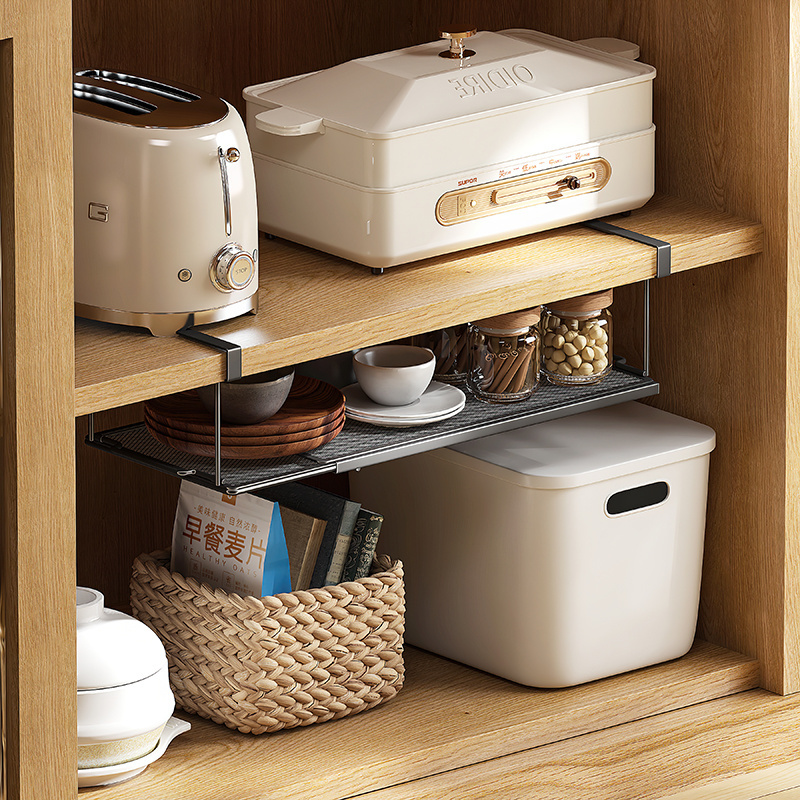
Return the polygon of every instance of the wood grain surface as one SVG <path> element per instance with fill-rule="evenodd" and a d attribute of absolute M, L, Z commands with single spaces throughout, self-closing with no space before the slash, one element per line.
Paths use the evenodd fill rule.
<path fill-rule="evenodd" d="M 748 689 L 758 682 L 756 662 L 699 641 L 686 658 L 569 690 L 537 690 L 514 684 L 413 648 L 406 648 L 406 685 L 393 701 L 370 711 L 331 723 L 261 736 L 240 735 L 191 715 L 192 730 L 176 739 L 163 757 L 132 783 L 93 792 L 99 800 L 125 800 L 166 796 L 190 800 L 261 800 L 290 797 L 294 800 L 331 800 L 457 768 L 663 712 L 681 706 Z M 506 800 L 505 793 L 492 794 Z"/>
<path fill-rule="evenodd" d="M 509 800 L 572 800 L 578 797 L 584 800 L 741 800 L 765 796 L 760 792 L 750 793 L 747 788 L 760 778 L 763 788 L 791 785 L 797 779 L 800 750 L 795 731 L 800 720 L 800 697 L 777 697 L 759 689 L 527 751 L 422 780 L 360 795 L 365 800 L 477 800 L 492 796 Z"/>
<path fill-rule="evenodd" d="M 70 4 L 61 0 L 10 0 L 0 5 L 0 216 L 2 220 L 2 479 L 0 555 L 0 631 L 4 653 L 4 775 L 10 800 L 39 797 L 60 800 L 74 796 L 76 747 L 75 630 L 74 450 L 72 444 L 73 331 L 72 320 L 72 200 L 70 56 Z"/>
<path fill-rule="evenodd" d="M 213 326 L 213 334 L 243 346 L 243 371 L 245 375 L 444 327 L 557 299 L 645 279 L 655 275 L 655 251 L 651 247 L 577 226 L 569 227 L 389 269 L 375 277 L 368 268 L 285 241 L 261 239 L 259 312 Z M 76 416 L 224 379 L 224 355 L 177 337 L 154 338 L 147 333 L 84 320 L 76 320 Z M 673 270 L 679 272 L 758 252 L 763 244 L 760 225 L 668 197 L 658 197 L 620 223 L 644 234 L 671 241 Z"/>
<path fill-rule="evenodd" d="M 700 625 L 707 639 L 759 657 L 765 687 L 784 692 L 800 690 L 800 535 L 797 504 L 800 370 L 797 351 L 798 255 L 798 4 L 782 0 L 595 0 L 522 2 L 518 0 L 375 3 L 370 0 L 300 0 L 253 3 L 74 0 L 74 65 L 138 71 L 212 90 L 243 109 L 242 87 L 327 66 L 344 60 L 436 38 L 436 27 L 458 18 L 484 29 L 530 27 L 567 38 L 618 36 L 640 43 L 642 60 L 658 68 L 654 89 L 657 188 L 684 209 L 681 225 L 659 205 L 651 229 L 674 242 L 679 268 L 687 269 L 764 251 L 761 255 L 685 272 L 653 285 L 653 376 L 663 384 L 657 404 L 713 426 L 719 435 L 711 473 Z M 516 308 L 538 301 L 638 280 L 653 273 L 653 258 L 629 243 L 601 241 L 586 231 L 572 231 L 488 249 L 443 263 L 389 271 L 376 283 L 359 269 L 278 241 L 262 251 L 261 307 L 270 314 L 221 324 L 219 328 L 244 345 L 246 374 Z M 509 756 L 447 776 L 465 799 L 487 785 L 497 798 L 521 785 L 530 797 L 577 797 L 593 785 L 597 797 L 634 796 L 652 784 L 663 796 L 703 782 L 795 758 L 796 699 L 781 700 L 758 693 L 679 712 L 540 749 L 541 762 Z M 295 739 L 252 740 L 201 723 L 134 783 L 97 792 L 98 798 L 198 798 L 199 774 L 217 800 L 296 796 L 272 777 L 288 764 L 308 766 L 325 790 L 371 786 L 369 780 L 412 780 L 415 767 L 391 760 L 397 728 L 376 724 L 364 748 L 373 770 L 343 768 L 339 748 L 349 746 L 345 728 L 320 726 L 318 741 L 295 749 Z M 175 512 L 169 479 L 97 453 L 79 453 L 78 575 L 115 585 L 119 599 L 132 558 L 164 534 L 158 527 Z M 76 323 L 75 416 L 220 380 L 223 360 L 192 343 L 160 340 L 96 323 Z M 408 702 L 401 730 L 435 740 L 451 721 L 435 700 L 408 688 L 392 704 L 363 716 L 363 724 Z M 485 687 L 468 682 L 450 714 L 465 726 L 441 746 L 464 755 L 449 762 L 466 764 L 498 749 L 473 748 L 469 715 Z M 681 231 L 717 226 L 720 212 L 763 223 L 763 230 L 750 226 L 681 243 Z M 485 741 L 514 743 L 515 706 L 499 705 L 495 713 L 500 730 L 478 733 Z M 562 706 L 541 727 L 562 732 L 584 713 Z M 696 694 L 657 675 L 676 705 L 691 703 Z M 636 327 L 620 330 L 620 346 L 637 352 Z M 37 0 L 26 0 L 25 12 L 32 25 L 45 13 Z M 36 68 L 65 78 L 44 55 Z M 47 755 L 34 747 L 30 769 L 39 769 Z M 706 667 L 696 684 L 714 683 L 714 668 Z M 38 221 L 51 203 L 46 194 L 37 205 Z M 325 301 L 291 306 L 298 296 L 319 298 Z M 12 19 L 21 0 L 0 7 Z M 615 306 L 623 309 L 627 292 L 616 293 Z"/>
<path fill-rule="evenodd" d="M 242 443 L 220 443 L 221 458 L 235 460 L 248 460 L 270 458 L 278 458 L 306 453 L 331 441 L 340 433 L 344 426 L 345 418 L 343 414 L 338 421 L 324 430 L 314 430 L 299 439 L 291 434 L 277 442 L 268 442 L 252 438 Z M 145 423 L 151 435 L 160 442 L 181 452 L 199 456 L 214 457 L 216 453 L 214 442 L 202 442 L 171 431 L 145 417 Z"/>
<path fill-rule="evenodd" d="M 329 422 L 303 431 L 263 436 L 256 435 L 244 436 L 221 436 L 221 444 L 227 446 L 244 446 L 282 444 L 315 439 L 330 432 L 344 421 L 344 412 L 342 411 Z M 147 427 L 164 435 L 172 438 L 209 445 L 215 445 L 215 436 L 200 434 L 183 430 L 177 427 L 172 427 L 163 423 L 150 414 L 145 403 L 144 410 L 144 419 Z"/>
<path fill-rule="evenodd" d="M 75 491 L 77 511 L 76 539 L 77 557 L 76 574 L 78 585 L 91 587 L 103 592 L 108 607 L 129 611 L 131 570 L 135 558 L 142 553 L 165 549 L 170 546 L 180 484 L 179 479 L 125 460 L 109 458 L 107 454 L 83 444 L 88 431 L 87 417 L 75 421 L 76 484 Z M 95 420 L 99 430 L 141 421 L 143 412 L 140 404 L 98 414 Z"/>
<path fill-rule="evenodd" d="M 786 304 L 786 376 L 785 449 L 787 465 L 784 476 L 786 549 L 782 558 L 779 554 L 776 559 L 783 562 L 785 598 L 784 620 L 785 686 L 790 691 L 800 691 L 800 593 L 794 590 L 800 583 L 800 553 L 797 548 L 800 535 L 800 497 L 798 493 L 800 462 L 800 354 L 796 345 L 800 338 L 800 319 L 796 311 L 800 306 L 800 216 L 797 212 L 800 205 L 800 107 L 800 7 L 794 2 L 790 7 L 789 26 L 788 92 L 789 146 L 787 150 L 788 162 L 788 227 L 785 254 L 787 259 Z M 774 248 L 782 248 L 783 242 L 778 239 Z"/>
<path fill-rule="evenodd" d="M 787 248 L 788 200 L 787 156 L 794 148 L 789 129 L 789 3 L 742 0 L 722 4 L 705 0 L 699 3 L 659 3 L 624 23 L 623 29 L 643 45 L 643 59 L 660 66 L 654 108 L 657 136 L 657 182 L 661 190 L 762 221 L 765 227 L 764 253 L 730 268 L 720 265 L 653 285 L 652 371 L 663 386 L 656 405 L 711 425 L 719 443 L 712 459 L 700 623 L 705 638 L 761 658 L 764 686 L 779 692 L 797 692 L 799 619 L 789 586 L 798 582 L 798 519 L 788 515 L 799 463 L 791 448 L 797 421 L 787 384 L 794 372 L 787 330 L 787 287 L 797 272 L 796 253 Z"/>

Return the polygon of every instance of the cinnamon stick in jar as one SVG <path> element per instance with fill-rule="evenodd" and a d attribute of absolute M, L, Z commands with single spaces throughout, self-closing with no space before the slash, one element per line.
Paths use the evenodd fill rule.
<path fill-rule="evenodd" d="M 472 366 L 468 374 L 467 384 L 472 393 L 479 399 L 489 402 L 514 402 L 526 399 L 537 388 L 539 368 L 539 327 L 540 307 L 480 320 L 472 324 Z"/>
<path fill-rule="evenodd" d="M 412 340 L 414 344 L 429 348 L 434 352 L 435 362 L 434 379 L 450 383 L 461 383 L 466 377 L 466 370 L 469 363 L 469 339 L 468 332 L 469 324 L 465 323 L 414 336 Z"/>

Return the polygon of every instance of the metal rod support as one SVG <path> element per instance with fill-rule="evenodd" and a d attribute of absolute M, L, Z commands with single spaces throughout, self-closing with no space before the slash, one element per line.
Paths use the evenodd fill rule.
<path fill-rule="evenodd" d="M 644 305 L 643 328 L 643 374 L 645 377 L 649 376 L 650 360 L 650 280 L 644 280 Z"/>
<path fill-rule="evenodd" d="M 215 479 L 217 486 L 221 486 L 222 482 L 221 465 L 221 383 L 215 383 L 215 401 L 214 418 L 215 430 L 214 434 L 215 446 Z"/>

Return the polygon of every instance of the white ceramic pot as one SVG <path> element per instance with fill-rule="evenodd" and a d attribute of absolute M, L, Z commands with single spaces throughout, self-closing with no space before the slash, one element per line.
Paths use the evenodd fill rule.
<path fill-rule="evenodd" d="M 161 734 L 175 707 L 174 698 L 169 686 L 168 667 L 164 647 L 156 635 L 142 623 L 127 614 L 104 608 L 103 594 L 93 589 L 78 587 L 76 595 L 77 623 L 77 702 L 78 771 L 115 765 L 140 759 L 157 747 Z"/>

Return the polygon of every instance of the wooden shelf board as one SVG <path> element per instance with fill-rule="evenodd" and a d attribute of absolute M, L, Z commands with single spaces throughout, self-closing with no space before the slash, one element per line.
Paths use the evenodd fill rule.
<path fill-rule="evenodd" d="M 294 364 L 359 347 L 573 295 L 636 282 L 655 276 L 655 249 L 577 225 L 391 268 L 378 277 L 365 267 L 285 241 L 261 239 L 259 313 L 216 324 L 205 330 L 243 346 L 243 374 L 250 374 L 286 364 Z M 75 415 L 79 416 L 210 383 L 224 379 L 224 357 L 210 349 L 177 337 L 152 338 L 147 332 L 76 319 L 75 340 L 76 366 Z M 666 196 L 658 196 L 626 218 L 610 217 L 612 223 L 671 243 L 674 273 L 761 252 L 763 245 L 763 226 Z"/>
<path fill-rule="evenodd" d="M 748 800 L 800 784 L 800 742 L 796 734 L 800 719 L 800 695 L 781 697 L 762 690 L 753 690 L 571 739 L 412 782 L 360 795 L 361 800 L 483 800 L 488 796 L 513 800 L 574 800 L 618 800 L 625 797 L 640 800 Z M 784 794 L 777 794 L 773 800 L 784 800 Z"/>
<path fill-rule="evenodd" d="M 540 690 L 524 687 L 413 648 L 406 649 L 407 683 L 397 697 L 385 705 L 342 720 L 260 736 L 242 734 L 193 716 L 179 714 L 192 722 L 192 730 L 176 738 L 162 758 L 131 782 L 91 792 L 93 800 L 132 800 L 144 797 L 191 797 L 195 800 L 291 798 L 295 800 L 333 800 L 452 770 L 749 689 L 758 685 L 757 661 L 700 641 L 686 656 L 675 661 L 570 689 Z"/>

